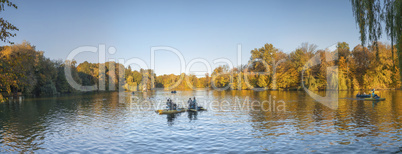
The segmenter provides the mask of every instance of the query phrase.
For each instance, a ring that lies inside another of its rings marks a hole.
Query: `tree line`
[[[399,63],[398,58],[393,55],[397,51],[389,45],[379,42],[375,45],[365,47],[358,45],[351,50],[346,42],[339,42],[334,51],[324,50],[317,50],[317,45],[304,43],[294,51],[286,53],[276,48],[271,44],[266,44],[260,48],[251,49],[251,56],[248,64],[232,68],[226,65],[215,68],[211,74],[206,73],[204,77],[198,77],[192,74],[168,75],[157,75],[149,69],[132,70],[130,66],[126,68],[121,64],[113,62],[107,62],[102,64],[85,62],[78,64],[74,61],[51,60],[43,55],[44,51],[37,51],[34,46],[27,42],[19,44],[0,47],[0,89],[3,95],[10,95],[19,93],[38,96],[80,92],[69,84],[64,71],[65,67],[70,67],[73,80],[77,83],[84,86],[95,85],[100,88],[99,83],[105,83],[103,90],[112,91],[122,89],[129,91],[146,90],[157,88],[162,88],[166,90],[188,90],[200,88],[208,88],[223,90],[244,90],[248,89],[267,90],[300,90],[304,88],[311,90],[341,90],[382,89],[393,89],[401,86],[399,69],[395,63]]]
[[[391,55],[396,52],[395,48],[380,42],[375,46],[363,47],[359,44],[351,50],[349,46],[346,42],[339,42],[334,51],[324,50],[316,50],[317,46],[313,44],[304,43],[298,48],[290,53],[285,53],[276,48],[271,44],[266,44],[260,48],[252,49],[251,56],[248,65],[244,65],[234,68],[230,68],[226,65],[215,68],[210,77],[208,73],[203,77],[198,78],[194,75],[180,75],[187,81],[180,85],[182,89],[206,88],[240,90],[252,89],[259,90],[301,90],[304,88],[311,90],[348,90],[381,89],[395,89],[401,87],[399,68],[393,64],[399,62],[397,57]],[[156,87],[170,87],[171,84],[180,79],[180,76],[170,75],[156,76]]]

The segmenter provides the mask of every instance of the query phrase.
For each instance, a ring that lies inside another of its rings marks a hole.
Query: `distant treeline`
[[[271,44],[266,44],[262,47],[252,50],[249,64],[231,68],[226,65],[215,68],[211,74],[205,74],[204,78],[189,74],[173,75],[162,75],[156,76],[150,69],[137,71],[114,62],[108,62],[102,64],[83,62],[77,66],[76,61],[51,60],[43,56],[43,51],[36,51],[35,47],[25,41],[21,44],[0,47],[0,89],[3,95],[10,95],[20,92],[27,95],[52,95],[62,93],[69,93],[80,92],[68,84],[64,71],[64,67],[71,67],[72,78],[80,85],[98,85],[100,79],[105,81],[105,90],[116,90],[123,88],[130,91],[145,90],[156,88],[163,88],[169,90],[182,90],[200,88],[216,88],[237,90],[258,88],[262,89],[289,90],[297,90],[303,87],[313,90],[323,90],[327,89],[338,90],[383,89],[392,89],[401,87],[401,83],[397,63],[396,50],[392,51],[390,45],[378,43],[378,49],[373,47],[364,48],[359,45],[350,50],[349,45],[344,42],[338,43],[335,51],[317,50],[315,45],[304,43],[296,50],[288,54],[277,49]],[[99,73],[101,64],[105,68],[104,73]],[[124,70],[123,77],[118,72]]]

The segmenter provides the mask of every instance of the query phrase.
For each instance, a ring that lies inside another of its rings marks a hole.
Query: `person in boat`
[[[380,97],[376,94],[375,93],[375,89],[373,89],[372,92],[372,98],[378,98]]]
[[[177,104],[172,102],[173,111],[174,110],[178,109],[177,108]]]
[[[197,109],[197,104],[195,96],[193,99],[193,105],[194,107],[192,108]]]
[[[178,109],[177,108],[177,104],[172,102],[171,98],[170,100],[171,108],[174,110]]]
[[[188,103],[190,109],[194,109],[193,107],[194,105],[193,104],[194,102],[190,99],[192,98],[189,98]]]
[[[166,104],[168,109],[171,110],[171,105],[172,107],[171,102],[171,101],[168,97]]]
[[[367,95],[371,96],[371,94],[367,94],[364,92],[362,93],[358,93],[357,96],[363,97],[367,97],[365,96]]]
[[[166,108],[169,109],[170,107],[170,106],[169,102],[170,104],[169,97],[166,102]]]

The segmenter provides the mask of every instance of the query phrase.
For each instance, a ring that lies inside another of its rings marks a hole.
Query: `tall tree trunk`
[[[399,67],[400,76],[400,80],[402,83],[402,43],[401,40],[398,44],[397,52],[398,52]],[[402,90],[402,86],[401,84],[401,88]]]

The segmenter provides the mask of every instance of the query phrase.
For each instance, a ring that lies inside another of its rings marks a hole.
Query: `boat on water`
[[[200,106],[198,106],[197,109],[190,109],[190,108],[186,110],[192,112],[202,111],[206,111],[208,110]]]
[[[373,89],[372,92],[372,94],[365,94],[367,93],[361,94],[357,94],[356,97],[360,98],[364,98],[365,101],[382,101],[386,99],[384,98],[382,98],[375,93],[375,89]]]
[[[385,100],[385,98],[364,98],[365,101],[381,101]]]
[[[372,96],[369,94],[357,94],[356,97],[364,98],[368,98]]]
[[[157,110],[154,112],[161,114],[174,114],[188,111],[191,112],[204,111],[208,110],[206,109],[201,106],[197,106],[195,101],[191,101],[191,99],[190,98],[191,103],[189,108],[179,108],[177,104],[172,101],[172,99],[168,98],[166,104],[166,109]]]
[[[181,113],[186,111],[187,110],[183,108],[179,108],[175,110],[164,109],[162,110],[157,110],[154,112],[161,114],[170,114]]]

